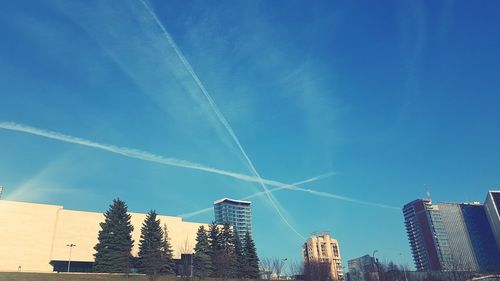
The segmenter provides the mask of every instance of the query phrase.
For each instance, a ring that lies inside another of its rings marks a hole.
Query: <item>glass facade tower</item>
[[[500,251],[500,189],[495,191],[489,191],[486,198],[485,203],[485,210],[495,238],[497,246],[497,250]]]

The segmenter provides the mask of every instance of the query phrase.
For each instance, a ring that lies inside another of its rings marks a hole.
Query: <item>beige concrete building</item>
[[[340,248],[337,240],[330,236],[330,234],[326,232],[317,233],[308,238],[306,242],[303,246],[303,255],[305,262],[316,262],[329,263],[330,275],[333,280],[343,280],[343,272],[341,262]]]
[[[100,222],[105,221],[102,213],[67,210],[61,206],[0,200],[0,271],[49,272],[53,271],[52,261],[69,261],[69,249],[68,244],[73,244],[77,246],[72,248],[71,262],[94,262],[94,247],[96,245]],[[174,258],[180,258],[181,253],[191,253],[195,245],[196,230],[201,226],[205,224],[182,221],[181,217],[165,216],[158,215],[162,225],[167,223],[168,233],[174,254]],[[132,253],[135,257],[138,252],[138,243],[140,239],[140,228],[147,214],[131,213],[131,222],[134,227],[132,237],[135,241]]]

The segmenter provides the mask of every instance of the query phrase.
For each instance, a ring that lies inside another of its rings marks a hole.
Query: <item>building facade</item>
[[[485,203],[485,210],[495,238],[498,251],[500,251],[500,189],[495,191],[489,191],[486,198]]]
[[[71,244],[77,245],[71,248],[71,263],[75,266],[87,267],[94,262],[94,247],[97,243],[98,232],[100,228],[100,223],[104,221],[103,213],[68,210],[64,209],[63,206],[0,200],[0,271],[47,272],[53,271],[58,264],[65,263],[69,260],[70,248],[66,245]],[[192,252],[196,242],[195,240],[197,229],[202,225],[209,227],[205,224],[182,221],[181,217],[165,216],[158,215],[162,225],[166,224],[175,259],[180,259],[182,253]],[[132,238],[135,242],[132,251],[132,256],[137,256],[140,237],[140,228],[147,214],[139,213],[130,213],[133,227]]]
[[[327,263],[329,266],[329,273],[332,280],[343,280],[343,272],[341,264],[341,260],[340,249],[338,241],[330,236],[331,235],[325,232],[323,233],[315,234],[306,240],[302,248],[304,260],[307,263]]]
[[[473,204],[465,204],[460,204],[461,209],[470,242],[475,255],[478,266],[478,270],[484,272],[496,272],[500,271],[500,251],[495,246],[496,243],[492,229],[487,217],[485,206],[477,203]]]
[[[453,203],[440,203],[438,206],[448,239],[452,262],[449,269],[454,270],[479,271],[479,266],[469,234],[462,211],[461,204]]]
[[[452,260],[446,232],[444,226],[438,206],[433,205],[429,198],[415,200],[407,204],[403,208],[403,212],[406,229],[415,266],[418,271],[448,270]]]
[[[228,223],[230,225],[235,229],[240,239],[244,238],[247,232],[252,234],[252,225],[251,202],[249,201],[237,200],[233,199],[225,198],[214,201],[214,207],[215,223],[220,224]]]
[[[371,255],[367,255],[354,259],[348,260],[348,265],[350,280],[348,281],[357,281],[374,280],[378,280],[378,274],[375,260]]]

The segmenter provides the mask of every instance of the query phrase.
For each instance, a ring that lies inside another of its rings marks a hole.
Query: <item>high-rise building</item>
[[[222,198],[214,202],[215,223],[220,224],[229,223],[237,233],[240,239],[244,238],[247,232],[252,233],[252,223],[251,206],[251,202],[249,201],[236,200],[227,198]]]
[[[486,199],[484,204],[487,216],[493,232],[495,238],[498,251],[500,251],[500,189],[495,191],[489,191]]]
[[[439,210],[447,236],[452,260],[450,267],[451,270],[479,271],[479,266],[469,234],[467,227],[462,211],[461,204],[453,203],[438,203]]]
[[[349,271],[350,281],[361,281],[374,280],[378,280],[378,275],[376,261],[371,255],[366,255],[361,257],[349,260],[348,263],[348,267]]]
[[[325,232],[315,234],[306,240],[303,246],[303,255],[305,263],[323,263],[329,265],[329,271],[331,279],[339,281],[344,279],[343,276],[343,272],[341,264],[341,258],[339,245],[337,240],[331,237],[329,233]]]
[[[444,270],[448,269],[451,262],[451,256],[447,237],[441,216],[438,206],[433,205],[429,198],[415,200],[407,204],[403,207],[403,211],[407,233],[416,269],[419,271]]]
[[[470,242],[475,255],[479,271],[488,272],[500,270],[500,251],[495,246],[495,240],[491,225],[490,224],[487,217],[485,206],[478,203],[470,204],[465,203],[460,205],[461,209]]]

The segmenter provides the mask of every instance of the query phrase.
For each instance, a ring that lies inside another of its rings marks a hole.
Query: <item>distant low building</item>
[[[308,264],[316,264],[314,263],[324,264],[328,265],[329,274],[332,280],[336,280],[340,281],[344,279],[343,272],[341,264],[341,260],[340,249],[338,241],[325,232],[314,235],[307,239],[307,240],[303,245],[303,253],[304,261]]]
[[[68,244],[73,244],[77,246],[71,248],[71,271],[90,271],[94,260],[95,247],[100,227],[100,223],[104,221],[103,213],[68,210],[64,209],[63,206],[0,200],[0,271],[46,272],[57,271],[61,269],[65,271],[69,258],[69,250]],[[204,224],[184,221],[179,217],[158,215],[161,225],[167,224],[169,237],[175,259],[181,259],[181,254],[193,251],[197,229]],[[137,256],[140,237],[141,226],[147,214],[130,212],[133,227],[132,238],[135,242],[132,251],[132,256]]]
[[[349,275],[350,281],[359,281],[378,280],[378,274],[376,266],[376,262],[374,258],[370,255],[366,255],[361,257],[349,260],[348,263]]]

